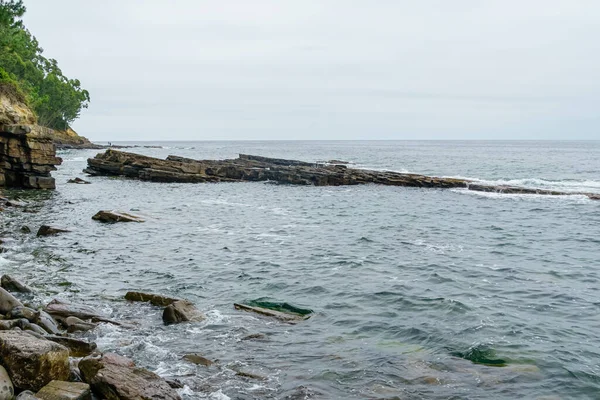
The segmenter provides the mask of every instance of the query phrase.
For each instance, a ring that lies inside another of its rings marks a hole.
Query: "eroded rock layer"
[[[174,156],[168,156],[165,160],[141,155],[113,150],[108,150],[88,160],[88,168],[84,171],[92,175],[123,176],[143,180],[158,182],[226,182],[249,181],[271,181],[284,184],[327,186],[355,185],[367,183],[397,186],[432,188],[461,188],[478,191],[517,194],[564,195],[576,194],[585,195],[595,200],[600,200],[600,195],[589,193],[571,193],[549,190],[508,186],[493,186],[480,184],[466,179],[444,178],[387,171],[379,171],[349,168],[345,165],[326,163],[313,163],[240,154],[237,159],[219,160],[197,160]]]
[[[50,172],[56,170],[55,166],[61,164],[62,160],[56,156],[56,149],[50,134],[51,130],[35,125],[0,125],[0,187],[8,187],[42,189],[55,189],[55,179],[51,177]]]

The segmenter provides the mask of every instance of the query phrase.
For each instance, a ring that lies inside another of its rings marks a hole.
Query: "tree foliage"
[[[38,117],[38,123],[51,128],[64,130],[79,116],[82,109],[87,108],[90,100],[89,92],[82,88],[79,80],[66,78],[59,67],[56,60],[46,58],[42,55],[43,51],[35,37],[27,30],[21,19],[26,10],[22,0],[0,0],[0,83],[15,86],[16,93],[21,93]]]

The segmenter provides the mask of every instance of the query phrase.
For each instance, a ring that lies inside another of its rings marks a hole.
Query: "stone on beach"
[[[140,217],[130,214],[124,212],[114,211],[101,210],[91,218],[98,221],[107,223],[124,222],[144,222],[144,220]]]
[[[125,299],[130,301],[149,302],[153,305],[158,306],[167,306],[172,304],[177,301],[182,300],[177,298],[173,298],[166,296],[148,293],[140,292],[130,291],[125,294]]]
[[[7,370],[14,385],[21,389],[37,391],[53,380],[67,380],[69,376],[69,350],[61,345],[47,340],[39,339],[19,331],[0,331],[0,361]]]
[[[4,367],[0,365],[0,400],[13,400],[14,396],[14,387],[8,373]]]
[[[68,382],[53,380],[36,393],[36,397],[42,400],[86,400],[91,399],[91,394],[90,387],[87,383],[77,382]]]
[[[296,323],[307,319],[311,316],[284,312],[269,309],[261,307],[257,307],[243,304],[234,303],[234,309],[252,312],[265,316],[271,317],[284,322],[291,323]]]
[[[102,318],[102,316],[97,313],[97,311],[90,307],[82,305],[78,305],[54,299],[47,305],[45,311],[49,314],[55,317],[60,317],[65,318],[73,316],[82,319],[89,319],[98,317]]]
[[[72,316],[63,319],[63,325],[67,326],[67,331],[70,333],[81,331],[88,331],[93,329],[97,327],[97,324],[91,323],[92,322],[87,322],[79,318]]]
[[[184,300],[178,300],[165,308],[162,316],[164,324],[166,325],[183,322],[199,322],[205,319],[205,317],[190,301]]]
[[[40,312],[24,306],[16,306],[10,311],[5,315],[11,319],[17,319],[24,318],[31,322],[36,322],[40,315]]]
[[[0,287],[0,314],[5,314],[9,312],[14,308],[20,306],[22,307],[24,305],[20,301],[7,291]]]
[[[86,357],[79,362],[79,367],[83,380],[89,384],[94,392],[103,398],[110,399],[143,400],[157,399],[164,400],[180,400],[180,396],[166,381],[151,371],[133,366],[133,363],[125,363],[122,357],[118,357],[115,363],[113,356],[108,358],[106,354],[99,358],[93,357]]]
[[[70,350],[70,356],[75,357],[83,357],[87,356],[91,354],[96,350],[97,346],[95,342],[89,342],[71,337],[50,335],[46,335],[44,338],[51,341],[62,345],[66,347]]]
[[[0,279],[0,283],[1,287],[8,291],[14,292],[25,293],[31,293],[33,290],[26,285],[22,283],[18,280],[8,275],[3,275]]]
[[[42,225],[39,229],[37,233],[37,236],[47,236],[56,235],[60,233],[64,233],[69,232],[71,231],[64,229],[46,225]]]

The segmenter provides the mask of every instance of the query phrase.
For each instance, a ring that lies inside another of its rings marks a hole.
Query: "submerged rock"
[[[36,397],[42,400],[87,400],[91,398],[90,386],[88,384],[80,382],[73,382],[57,381],[55,380],[44,386],[41,390],[37,392]]]
[[[44,340],[16,331],[0,331],[0,360],[8,372],[15,386],[21,389],[37,391],[53,380],[66,380],[69,376],[69,349],[59,344]]]
[[[214,362],[196,353],[190,353],[192,354],[187,354],[183,356],[183,359],[192,363],[199,365],[210,366],[214,364]]]
[[[0,287],[0,313],[5,314],[9,312],[16,307],[21,307],[24,305],[11,294],[4,289]]]
[[[34,291],[26,285],[22,283],[18,280],[8,275],[3,275],[0,279],[0,286],[8,291],[23,293],[30,293]]]
[[[144,400],[148,399],[173,400],[180,400],[180,397],[174,389],[163,379],[152,372],[145,369],[132,366],[130,363],[126,364],[121,360],[125,357],[119,357],[116,362],[105,355],[100,358],[90,357],[85,358],[80,361],[79,366],[83,380],[91,385],[93,392],[104,398],[111,399]]]
[[[145,222],[142,218],[134,215],[122,212],[114,211],[109,211],[103,210],[95,214],[91,219],[106,223],[125,222]]]
[[[196,308],[193,303],[186,300],[178,300],[165,308],[162,316],[164,324],[166,325],[183,322],[198,322],[204,320],[205,316],[198,310]]]
[[[287,312],[273,310],[266,308],[253,306],[242,304],[235,303],[234,306],[235,309],[240,310],[257,313],[258,314],[274,318],[281,321],[289,323],[297,323],[304,320],[310,318],[310,315],[304,315]]]
[[[91,182],[84,180],[78,177],[75,177],[77,178],[67,180],[67,183],[84,184],[91,184]]]
[[[182,299],[168,297],[166,296],[148,293],[140,292],[130,291],[125,294],[125,299],[130,301],[149,302],[153,305],[158,306],[167,306],[172,304],[177,301]]]
[[[55,235],[60,233],[71,232],[68,230],[64,229],[50,226],[46,225],[42,225],[39,229],[37,233],[37,236],[46,236]]]

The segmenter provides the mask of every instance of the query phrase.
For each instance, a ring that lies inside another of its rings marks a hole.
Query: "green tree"
[[[59,67],[56,60],[46,58],[42,55],[43,51],[35,37],[27,30],[21,19],[26,10],[22,0],[0,0],[0,82],[16,86],[16,90],[24,95],[26,101],[37,115],[39,124],[61,130],[67,129],[72,122],[79,117],[81,110],[88,107],[90,99],[89,92],[82,88],[79,80],[66,78]]]

